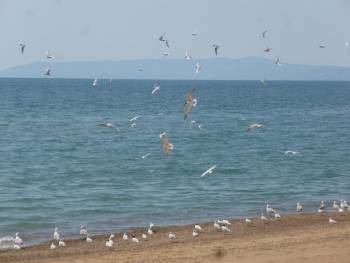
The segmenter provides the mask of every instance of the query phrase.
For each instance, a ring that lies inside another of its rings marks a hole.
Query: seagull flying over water
[[[169,142],[167,136],[168,135],[164,132],[159,135],[159,136],[161,140],[163,147],[163,153],[166,157],[167,156],[170,150],[174,149],[174,145],[170,143]]]
[[[147,157],[151,155],[151,153],[148,153],[146,154],[141,157],[142,159],[146,159]]]
[[[215,44],[211,45],[213,46],[216,56],[218,55],[218,50],[220,46]]]
[[[263,51],[269,53],[271,50],[272,52],[272,49],[268,47],[265,47],[267,48]]]
[[[160,87],[162,87],[160,85],[156,83],[156,84],[153,85],[153,89],[151,93],[152,94],[153,94],[158,91],[160,91]]]
[[[262,36],[265,40],[266,37],[266,33],[267,35],[268,30],[266,30],[262,33]]]
[[[136,121],[139,117],[140,119],[140,116],[136,116],[134,117],[128,121],[132,122]]]
[[[200,72],[202,68],[202,67],[199,62],[197,62],[195,68],[195,72],[196,74],[200,73]]]
[[[248,127],[246,130],[246,132],[248,132],[253,129],[258,128],[263,128],[264,126],[265,125],[258,124],[254,123],[256,124],[252,124],[249,126]]]
[[[21,54],[25,53],[24,52],[24,50],[26,46],[24,43],[20,43]]]
[[[163,57],[167,57],[171,54],[169,52],[163,52]]]
[[[55,58],[48,50],[46,53],[46,58],[49,59],[55,59]]]
[[[299,152],[295,151],[287,150],[289,151],[285,151],[284,154],[287,155],[296,155],[301,154]]]
[[[157,39],[160,41],[166,41],[164,37],[165,37],[165,33],[166,32],[162,33],[160,37]]]
[[[170,48],[169,41],[167,40],[165,40],[165,43],[168,48]]]
[[[319,45],[319,48],[323,49],[327,47],[324,45]]]
[[[216,165],[215,165],[211,167],[203,173],[202,173],[200,177],[203,177],[209,174],[212,174],[213,171],[216,167]]]
[[[188,50],[186,50],[185,53],[185,58],[186,60],[190,60],[192,58]]]
[[[195,90],[195,88],[191,88],[193,89],[187,93],[186,96],[183,112],[184,119],[185,121],[192,108],[193,106],[194,108],[197,104],[197,100],[194,98],[193,97],[193,93]]]
[[[95,78],[92,85],[94,87],[96,87],[98,83],[98,79],[96,78]]]

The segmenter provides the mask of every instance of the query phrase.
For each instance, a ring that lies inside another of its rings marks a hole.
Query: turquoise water
[[[19,232],[28,245],[50,239],[54,227],[59,227],[62,236],[71,237],[78,233],[80,224],[85,224],[91,234],[118,231],[130,227],[146,226],[151,221],[158,225],[198,222],[227,217],[256,216],[263,210],[266,202],[272,203],[282,214],[294,212],[296,201],[305,203],[308,211],[315,211],[320,200],[350,199],[350,134],[350,82],[269,82],[269,86],[262,86],[260,82],[248,81],[158,81],[162,88],[158,94],[150,95],[155,81],[135,80],[114,80],[112,87],[108,87],[108,80],[100,80],[98,88],[92,88],[92,80],[38,79],[0,79],[0,238]],[[182,117],[182,109],[186,92],[196,86],[195,96],[198,100],[198,106],[194,108],[185,122]],[[168,132],[169,141],[176,146],[167,158],[162,155],[159,134],[164,130]],[[245,128],[252,123],[265,124],[265,128],[246,133]],[[198,177],[211,165],[218,165],[213,174],[203,178]],[[136,128],[130,127],[129,119],[140,114]],[[188,127],[191,120],[195,120],[202,125],[202,129]],[[107,122],[116,124],[120,130],[99,125]],[[299,155],[284,155],[287,150],[298,151]],[[140,157],[148,153],[152,154],[145,159]]]

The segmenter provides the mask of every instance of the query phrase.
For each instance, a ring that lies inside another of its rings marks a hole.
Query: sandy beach
[[[342,214],[305,214],[284,216],[281,220],[271,219],[265,223],[258,219],[253,219],[252,223],[248,225],[241,220],[232,220],[231,233],[219,232],[213,228],[213,223],[201,224],[203,231],[198,238],[191,237],[193,225],[181,226],[174,226],[155,228],[155,234],[146,241],[141,240],[142,230],[128,231],[134,233],[140,240],[139,245],[122,239],[122,233],[116,235],[113,249],[106,248],[105,243],[108,235],[93,237],[94,242],[89,244],[82,240],[66,240],[67,247],[53,250],[49,249],[50,242],[16,251],[0,251],[0,262],[46,262],[50,263],[63,262],[93,262],[97,263],[112,262],[234,262],[316,262],[320,263],[327,262],[350,262],[350,212]],[[330,216],[338,221],[337,225],[330,225],[327,220]],[[178,237],[174,240],[169,240],[167,234],[171,231]]]

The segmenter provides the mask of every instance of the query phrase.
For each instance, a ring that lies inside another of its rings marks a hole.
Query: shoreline
[[[141,234],[148,231],[140,228],[128,229],[129,241],[122,240],[123,232],[115,235],[113,248],[106,248],[104,243],[108,240],[109,234],[91,236],[94,242],[88,243],[81,239],[64,240],[67,246],[63,248],[49,249],[51,241],[36,245],[26,247],[20,250],[6,250],[0,251],[0,262],[47,262],[51,263],[62,262],[108,262],[112,259],[124,262],[211,262],[220,259],[220,262],[231,262],[236,259],[242,262],[273,262],[274,257],[279,262],[283,262],[294,258],[295,262],[306,262],[295,258],[298,254],[286,254],[285,250],[303,249],[303,243],[311,248],[308,255],[310,259],[321,253],[332,254],[334,259],[333,251],[337,251],[336,255],[341,258],[336,262],[341,262],[343,256],[350,260],[350,252],[345,249],[350,243],[350,211],[342,213],[335,212],[290,214],[282,216],[280,220],[270,217],[268,221],[264,222],[259,218],[252,218],[252,223],[247,224],[241,219],[230,220],[231,233],[224,233],[215,229],[212,222],[201,224],[203,230],[198,237],[192,237],[193,225],[154,227],[155,233],[146,240],[141,239]],[[135,234],[140,241],[138,244],[131,242],[131,234]],[[168,232],[174,232],[178,238],[172,240],[168,239]],[[331,226],[328,221],[330,216],[339,222]],[[259,259],[254,256],[255,252],[264,256]],[[330,262],[323,258],[319,258],[319,262]],[[267,239],[273,250],[266,244]]]

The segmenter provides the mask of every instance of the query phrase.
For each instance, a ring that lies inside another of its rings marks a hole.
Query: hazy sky
[[[350,41],[350,0],[147,0],[16,0],[0,0],[0,69],[20,64],[43,60],[48,49],[57,56],[59,61],[82,60],[160,58],[167,49],[158,39],[162,32],[166,32],[169,39],[171,58],[183,58],[186,49],[190,49],[193,57],[206,58],[213,55],[212,44],[216,43],[221,46],[220,55],[224,57],[237,58],[247,56],[260,56],[273,58],[280,56],[282,61],[288,63],[326,64],[350,66],[350,46],[348,51],[343,43]],[[20,41],[27,45],[24,56],[20,55],[19,46]],[[265,29],[269,30],[267,40],[262,39],[260,35]],[[264,54],[266,44],[273,49],[271,54]],[[195,39],[190,34],[196,30],[198,35]],[[327,49],[319,49],[318,44],[324,44]]]

